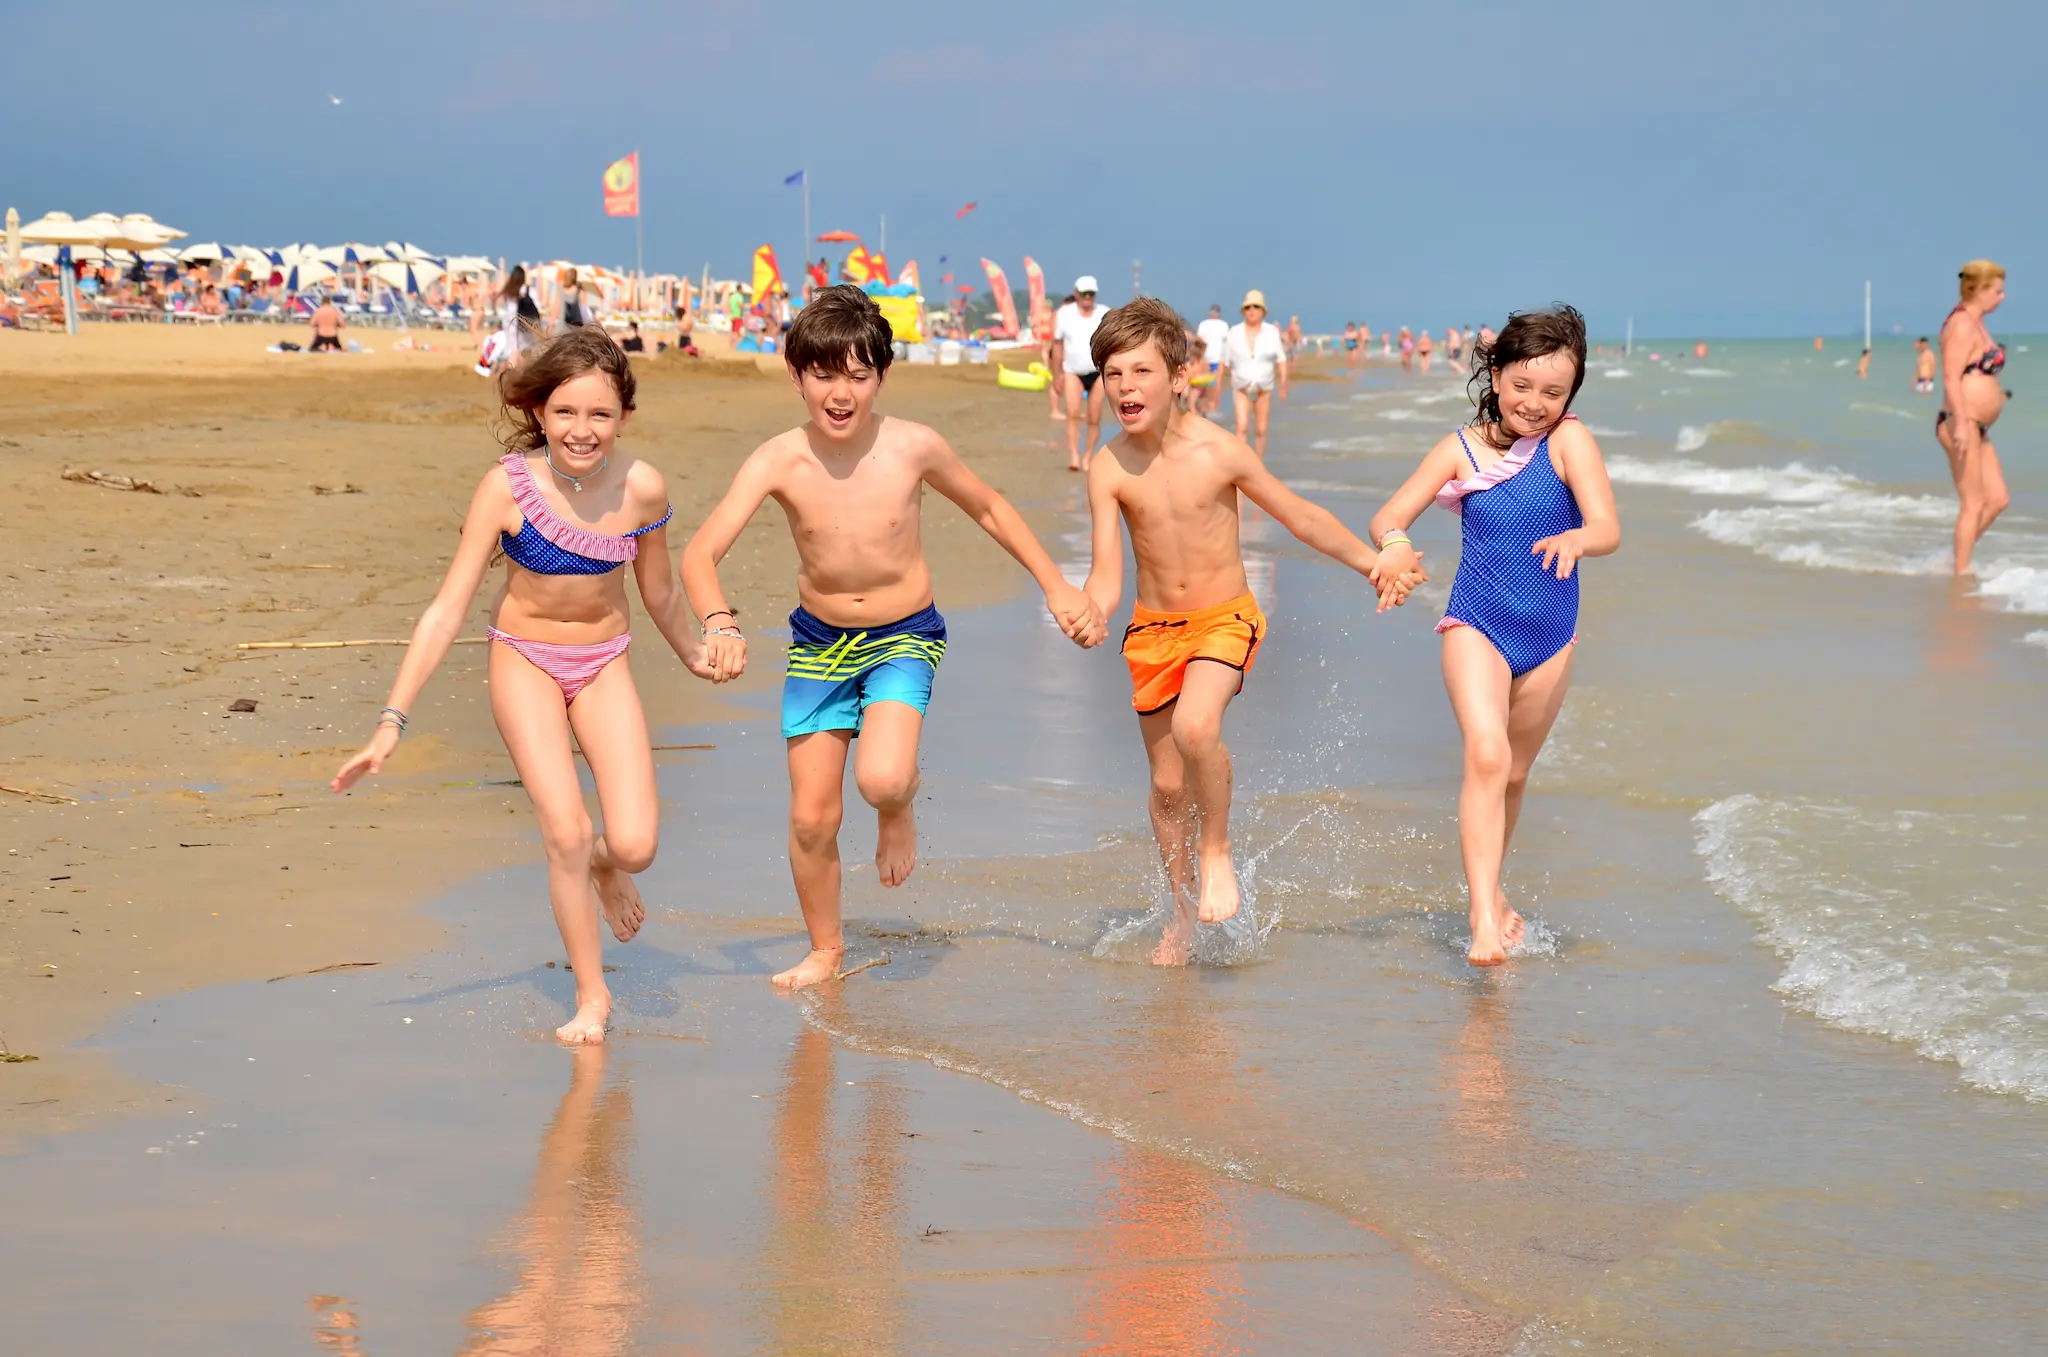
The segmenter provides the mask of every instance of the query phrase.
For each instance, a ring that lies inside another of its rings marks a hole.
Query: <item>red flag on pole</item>
[[[639,192],[638,151],[613,163],[604,171],[604,209],[607,216],[637,217],[639,213]]]
[[[1027,283],[1030,324],[1034,336],[1043,341],[1048,341],[1052,338],[1053,316],[1047,301],[1044,276],[1041,268],[1031,257],[1025,256],[1024,261]]]
[[[978,202],[974,201],[970,201],[956,211],[956,220],[963,218],[978,207]]]
[[[983,257],[981,262],[989,281],[991,291],[996,302],[1003,329],[1002,338],[1014,338],[1018,333],[1018,318],[1012,293],[1004,270],[992,260]]]

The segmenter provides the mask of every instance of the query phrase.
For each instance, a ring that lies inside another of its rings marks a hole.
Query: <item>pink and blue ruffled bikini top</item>
[[[500,546],[510,560],[532,573],[544,575],[603,575],[637,558],[640,537],[665,525],[673,517],[673,507],[657,522],[621,536],[591,532],[568,523],[552,510],[533,478],[526,457],[520,453],[508,453],[501,458],[513,494],[524,519],[518,534],[501,532]]]

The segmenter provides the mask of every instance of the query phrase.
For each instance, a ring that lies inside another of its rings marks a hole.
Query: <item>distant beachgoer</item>
[[[1916,394],[1929,394],[1934,390],[1937,367],[1937,360],[1928,338],[1923,336],[1915,340],[1915,366],[1913,389]]]
[[[1368,324],[1362,322],[1359,327],[1359,358],[1361,366],[1369,365],[1372,333]]]
[[[799,314],[783,356],[807,412],[807,422],[762,444],[742,463],[727,492],[683,550],[681,572],[691,603],[706,620],[727,623],[708,633],[711,656],[720,673],[742,673],[747,653],[716,568],[765,501],[773,497],[784,511],[797,553],[799,607],[792,613],[781,717],[790,781],[788,858],[811,949],[800,963],[772,977],[774,985],[793,990],[833,979],[845,960],[839,841],[846,765],[858,735],[855,781],[862,798],[877,809],[876,875],[884,887],[900,886],[916,866],[915,802],[919,787],[919,748],[924,716],[948,638],[919,536],[926,487],[951,500],[1032,575],[1061,631],[1084,648],[1101,643],[1107,625],[1080,591],[1068,582],[1013,506],[974,474],[934,429],[873,411],[894,354],[892,330],[876,304],[857,284],[822,290]]]
[[[221,316],[226,314],[227,308],[216,287],[209,283],[203,289],[197,310],[201,315]]]
[[[500,327],[489,347],[490,366],[516,366],[523,355],[538,341],[541,322],[540,311],[530,292],[524,266],[514,265],[497,293]]]
[[[1064,389],[1070,471],[1084,471],[1100,437],[1103,397],[1098,387],[1099,374],[1090,355],[1090,341],[1105,312],[1097,306],[1098,283],[1093,275],[1079,277],[1074,288],[1075,301],[1059,307],[1054,324],[1054,369]],[[1081,437],[1085,417],[1086,440]]]
[[[1359,341],[1358,325],[1354,320],[1346,323],[1342,336],[1342,343],[1345,354],[1347,368],[1355,369],[1359,360]]]
[[[1478,345],[1490,348],[1495,342],[1497,337],[1495,332],[1488,326],[1481,326],[1478,333]]]
[[[1291,315],[1282,336],[1289,358],[1295,357],[1302,352],[1304,345],[1304,337],[1298,315]]]
[[[1391,331],[1383,329],[1381,333],[1381,353],[1383,359],[1390,359],[1394,356],[1393,341],[1393,336]]]
[[[341,333],[344,323],[343,315],[330,297],[323,297],[319,305],[313,312],[311,318],[312,339],[309,348],[310,352],[340,352],[343,348]]]
[[[560,297],[555,318],[557,332],[595,323],[595,307],[584,299],[586,293],[595,294],[596,290],[592,284],[580,280],[578,270],[572,266],[563,270],[558,281]]]
[[[1706,359],[1709,355],[1709,345],[1704,341],[1697,341],[1694,347],[1694,357],[1697,359]]]
[[[1815,352],[1824,351],[1824,337],[1816,335],[1813,345]]]
[[[1288,385],[1288,358],[1278,329],[1265,323],[1267,311],[1264,293],[1255,289],[1247,293],[1241,306],[1242,322],[1230,328],[1224,349],[1223,367],[1229,372],[1237,437],[1251,442],[1260,458],[1266,455],[1271,402],[1286,400]]]
[[[1959,273],[1960,301],[1945,320],[1939,335],[1944,401],[1936,420],[1936,436],[1948,456],[1959,499],[1959,512],[1954,532],[1954,569],[1957,576],[1970,572],[1975,544],[2010,502],[2008,492],[1990,430],[2000,415],[2007,395],[1998,379],[2006,360],[2004,347],[1991,338],[1984,319],[2006,299],[2005,269],[1991,260],[1978,259],[1964,265]]]
[[[1369,525],[1382,555],[1373,579],[1382,586],[1417,567],[1406,530],[1433,502],[1461,515],[1463,545],[1445,616],[1439,624],[1445,686],[1464,739],[1464,773],[1459,805],[1460,838],[1470,901],[1471,965],[1497,966],[1524,936],[1524,920],[1509,904],[1501,883],[1504,862],[1522,807],[1526,780],[1568,692],[1579,614],[1578,560],[1613,553],[1621,541],[1612,491],[1596,439],[1568,411],[1585,378],[1586,343],[1583,318],[1570,307],[1512,315],[1496,340],[1476,350],[1471,388],[1478,390],[1476,420],[1440,441]]]
[[[1415,342],[1415,350],[1419,372],[1426,375],[1432,366],[1433,342],[1430,333],[1425,328],[1417,336]]]
[[[1221,731],[1228,704],[1241,692],[1267,632],[1266,620],[1247,582],[1239,531],[1240,493],[1266,511],[1303,543],[1366,576],[1380,566],[1373,551],[1330,513],[1287,489],[1248,447],[1207,420],[1186,417],[1175,399],[1185,382],[1184,322],[1165,302],[1143,297],[1111,312],[1093,338],[1093,353],[1121,431],[1095,460],[1088,479],[1092,550],[1085,592],[1099,616],[1114,615],[1123,592],[1123,529],[1128,528],[1137,568],[1137,601],[1122,647],[1151,774],[1150,817],[1172,897],[1171,915],[1151,961],[1162,966],[1191,962],[1196,924],[1233,918],[1242,903],[1228,835],[1233,765]],[[1418,570],[1378,585],[1382,608],[1397,603],[1422,576]],[[1276,328],[1264,325],[1259,332],[1278,346]]]
[[[1446,361],[1455,365],[1460,361],[1463,351],[1463,336],[1456,326],[1447,328],[1445,346],[1445,353]]]
[[[644,339],[641,334],[637,321],[629,321],[626,335],[619,340],[621,349],[630,354],[642,354],[646,352]]]
[[[1063,408],[1064,382],[1056,361],[1054,341],[1055,317],[1053,312],[1041,309],[1032,319],[1032,335],[1038,346],[1039,361],[1053,375],[1046,385],[1049,401],[1049,419],[1063,422],[1066,416]],[[1075,299],[1069,294],[1058,304],[1063,307]]]
[[[1197,325],[1197,333],[1203,344],[1203,358],[1212,381],[1201,392],[1201,400],[1196,408],[1206,416],[1213,415],[1220,409],[1223,382],[1219,374],[1224,360],[1231,325],[1223,318],[1221,305],[1212,305],[1206,318]]]
[[[1871,349],[1866,347],[1862,351],[1858,361],[1856,374],[1859,380],[1867,379],[1871,360]]]
[[[498,553],[507,559],[507,577],[491,609],[488,689],[493,715],[541,826],[553,911],[575,980],[577,1012],[555,1035],[572,1045],[603,1042],[611,1009],[598,929],[600,914],[621,943],[635,937],[645,913],[632,876],[647,869],[655,856],[660,806],[646,720],[625,657],[631,638],[623,565],[631,561],[638,593],[651,620],[692,673],[719,683],[738,675],[709,658],[670,566],[664,528],[673,514],[661,473],[618,447],[617,437],[635,408],[636,382],[625,354],[600,328],[570,330],[500,375],[500,395],[512,424],[503,455],[477,486],[454,560],[431,604],[422,613],[370,743],[343,765],[330,785],[337,793],[382,770],[409,723],[406,714],[464,626],[478,589]],[[591,772],[605,824],[594,832],[574,756],[579,748]]]
[[[1399,347],[1402,366],[1404,370],[1412,369],[1416,348],[1416,342],[1410,327],[1402,326],[1399,333]]]

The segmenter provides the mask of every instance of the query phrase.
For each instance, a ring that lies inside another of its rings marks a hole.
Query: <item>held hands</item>
[[[1083,648],[1091,648],[1100,644],[1107,633],[1107,622],[1095,604],[1083,591],[1069,583],[1063,582],[1046,592],[1045,599],[1048,610],[1068,638]]]
[[[375,775],[381,772],[383,764],[399,744],[400,730],[392,724],[380,725],[368,744],[344,764],[330,783],[330,789],[337,792],[347,791],[366,774]]]
[[[1543,556],[1543,569],[1550,572],[1553,568],[1557,579],[1561,581],[1569,579],[1575,565],[1584,553],[1581,530],[1574,529],[1538,540],[1532,544],[1532,554]]]
[[[745,672],[747,653],[746,641],[736,628],[729,625],[706,632],[695,662],[685,657],[686,667],[695,675],[715,683],[730,682]]]
[[[1383,612],[1390,608],[1404,605],[1407,595],[1420,583],[1427,582],[1430,577],[1421,565],[1421,554],[1404,542],[1392,544],[1381,551],[1368,577],[1374,585],[1379,599],[1377,611]]]

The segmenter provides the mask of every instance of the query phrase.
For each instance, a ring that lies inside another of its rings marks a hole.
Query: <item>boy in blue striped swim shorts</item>
[[[922,723],[946,640],[919,534],[922,491],[927,485],[958,505],[1034,577],[1063,633],[1084,647],[1100,644],[1107,626],[1097,608],[1063,576],[1013,507],[971,471],[934,430],[872,410],[893,355],[893,333],[872,299],[857,286],[823,288],[799,313],[784,343],[784,358],[810,419],[762,445],[742,465],[726,495],[683,551],[682,584],[705,630],[706,661],[728,678],[745,670],[746,643],[716,569],[760,504],[771,497],[784,509],[799,556],[799,606],[793,613],[782,719],[791,783],[789,857],[811,950],[799,964],[772,977],[780,987],[799,988],[837,977],[844,959],[839,842],[845,767],[856,736],[855,784],[879,817],[875,864],[884,886],[901,885],[917,862],[914,813]]]

